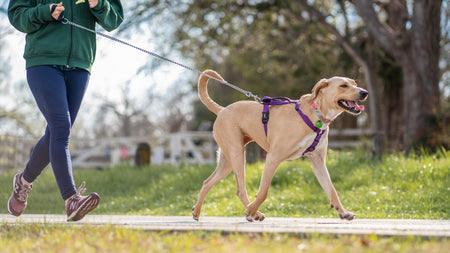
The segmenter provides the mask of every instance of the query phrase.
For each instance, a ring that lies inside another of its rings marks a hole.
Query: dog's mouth
[[[359,114],[364,110],[364,106],[362,105],[358,105],[356,101],[340,100],[338,101],[338,105],[347,111],[353,114]]]

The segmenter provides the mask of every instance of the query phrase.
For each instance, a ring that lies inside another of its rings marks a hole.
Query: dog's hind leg
[[[231,165],[228,161],[223,152],[219,150],[219,157],[217,166],[215,170],[203,183],[203,185],[198,197],[197,203],[194,206],[192,211],[193,219],[195,220],[199,220],[202,205],[205,198],[208,193],[212,188],[216,184],[230,173],[232,169]]]
[[[228,154],[228,157],[234,157],[231,161],[232,166],[235,177],[236,183],[236,187],[237,189],[236,194],[246,208],[250,202],[248,198],[245,181],[245,155],[244,146],[239,146],[241,147],[236,147],[232,148],[232,152]]]

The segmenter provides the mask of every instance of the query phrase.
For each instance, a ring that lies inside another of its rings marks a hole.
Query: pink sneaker
[[[67,221],[78,221],[82,219],[88,213],[97,207],[98,203],[99,205],[100,198],[98,194],[94,192],[87,196],[81,196],[85,191],[85,182],[83,181],[76,193],[68,200],[65,207],[67,215]]]
[[[8,203],[8,212],[15,216],[20,216],[23,212],[25,209],[27,205],[27,200],[29,193],[32,189],[32,185],[27,185],[29,184],[22,183],[22,178],[23,172],[19,173],[14,176],[13,185],[13,191]]]

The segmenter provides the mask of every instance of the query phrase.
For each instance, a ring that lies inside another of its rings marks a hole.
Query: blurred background
[[[433,150],[450,147],[450,3],[446,0],[384,0],[378,1],[356,0],[301,0],[297,1],[257,0],[245,1],[137,0],[122,1],[125,11],[125,20],[119,29],[110,35],[199,70],[214,69],[229,82],[260,96],[284,96],[297,99],[303,94],[308,93],[318,80],[335,76],[346,76],[352,78],[370,93],[365,112],[358,117],[343,115],[333,122],[330,143],[331,148],[363,148],[379,159],[383,153],[402,152],[407,153],[416,149]],[[215,163],[215,144],[210,133],[215,116],[197,99],[197,86],[198,74],[105,38],[98,36],[97,55],[87,93],[72,133],[71,147],[75,167],[102,167],[121,162],[150,163]],[[45,122],[35,104],[25,78],[25,62],[22,57],[25,35],[17,31],[10,25],[7,15],[8,0],[0,0],[0,169],[23,167],[32,148],[45,129]],[[233,89],[212,81],[209,90],[211,97],[222,105],[249,98]],[[252,144],[248,151],[248,162],[257,161],[265,154]]]

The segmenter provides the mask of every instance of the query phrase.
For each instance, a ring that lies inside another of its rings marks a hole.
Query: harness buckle
[[[262,114],[262,121],[265,125],[269,120],[269,112],[267,112],[263,111]]]

